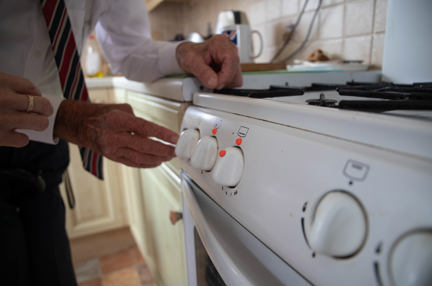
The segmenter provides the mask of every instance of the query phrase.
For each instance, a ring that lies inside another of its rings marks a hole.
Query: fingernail
[[[207,84],[209,88],[211,88],[216,87],[217,83],[217,79],[213,77],[209,79]]]

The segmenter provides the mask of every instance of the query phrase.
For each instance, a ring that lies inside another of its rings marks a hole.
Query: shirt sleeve
[[[39,131],[24,129],[17,129],[16,131],[24,134],[28,136],[31,141],[35,141],[44,143],[53,144],[58,144],[58,138],[55,138],[53,134],[54,132],[54,124],[57,112],[61,102],[65,99],[58,96],[54,96],[44,95],[50,102],[52,106],[54,111],[52,115],[48,118],[49,120],[49,124],[47,128],[43,131]]]
[[[115,73],[122,72],[128,79],[145,82],[149,82],[168,74],[183,73],[176,60],[175,53],[178,43],[165,42],[155,41],[151,39],[149,19],[146,10],[145,1],[141,0],[114,0],[111,4],[99,18],[96,27],[96,33],[97,39],[101,46],[105,56],[109,62],[112,70]]]

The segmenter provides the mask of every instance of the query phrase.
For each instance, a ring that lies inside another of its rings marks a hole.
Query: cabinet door
[[[169,215],[170,210],[178,211],[182,210],[180,187],[180,178],[165,165],[163,165],[157,168],[140,170],[143,195],[143,200],[145,219],[145,235],[147,243],[143,251],[154,278],[158,285],[187,285],[186,263],[183,224],[182,219],[174,225],[170,224]]]
[[[139,169],[126,166],[122,164],[121,172],[122,170],[122,177],[123,185],[125,189],[125,203],[127,207],[127,211],[129,226],[134,239],[140,250],[143,254],[148,242],[145,235],[146,231],[145,226],[146,224],[144,210],[145,206],[144,205],[143,192],[141,189],[140,173]]]
[[[83,169],[77,145],[70,144],[70,155],[71,161],[68,170],[69,175],[76,202],[75,208],[71,210],[67,206],[66,213],[66,226],[68,234],[70,238],[93,234],[100,232],[122,227],[127,225],[126,216],[124,215],[123,198],[122,194],[123,190],[119,178],[119,164],[104,158],[103,168],[104,170],[104,182],[98,179]],[[64,184],[61,188],[65,202],[66,200]]]

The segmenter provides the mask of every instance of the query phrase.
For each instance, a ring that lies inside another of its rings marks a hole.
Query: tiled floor
[[[137,247],[133,247],[116,253],[115,253],[78,263],[75,267],[75,270],[79,286],[152,286],[156,285],[153,280],[150,272],[146,264]]]

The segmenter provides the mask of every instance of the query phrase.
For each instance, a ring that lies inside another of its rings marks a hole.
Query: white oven
[[[373,72],[346,72],[251,74],[245,75],[242,89],[195,93],[192,106],[185,113],[176,152],[182,163],[182,186],[189,285],[432,285],[432,67],[422,62],[431,55],[416,55],[419,65],[413,64],[408,71],[384,69],[384,78]],[[416,21],[415,15],[431,7],[430,0],[416,0],[416,6],[401,0],[391,0],[389,8],[386,42],[402,45],[392,28],[399,12],[411,17],[409,22],[432,28],[432,20]],[[386,53],[385,62],[398,61],[397,56]],[[422,65],[421,77],[416,76],[416,66]],[[427,36],[426,42],[432,43],[432,36]],[[391,83],[392,78],[404,84]],[[404,43],[404,52],[409,49]]]
[[[432,100],[427,106],[421,98],[420,110],[395,110],[394,103],[386,111],[382,104],[392,101],[380,98],[371,102],[369,98],[354,96],[351,87],[379,84],[379,74],[371,72],[352,73],[319,73],[301,76],[304,94],[298,96],[295,84],[297,74],[277,75],[270,89],[225,90],[220,94],[205,92],[194,93],[193,105],[185,112],[176,153],[182,160],[182,185],[189,285],[407,285],[413,275],[424,282],[432,282],[432,191]],[[252,79],[245,75],[245,84]],[[334,88],[349,95],[340,95]],[[214,278],[217,283],[207,281]]]

